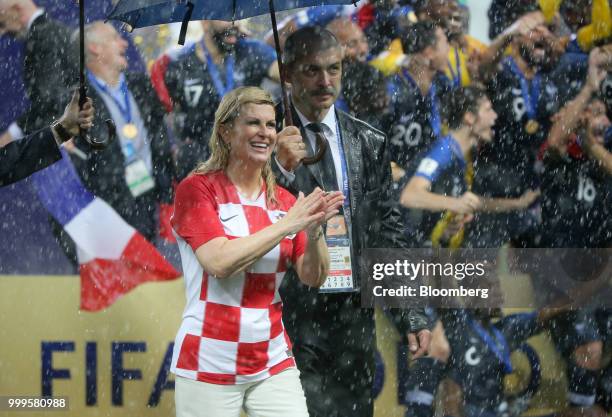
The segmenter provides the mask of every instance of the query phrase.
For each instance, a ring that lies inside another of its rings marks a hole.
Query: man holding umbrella
[[[342,71],[342,47],[332,33],[319,27],[305,27],[288,36],[283,53],[283,75],[291,87],[291,110],[296,127],[279,134],[275,162],[279,183],[294,193],[309,193],[318,186],[328,191],[341,190],[345,195],[345,203],[341,213],[327,222],[325,235],[331,256],[345,261],[331,263],[330,276],[320,290],[304,287],[295,279],[285,279],[281,292],[284,304],[283,320],[294,344],[293,353],[300,371],[310,416],[373,416],[372,382],[374,374],[375,330],[373,309],[361,309],[358,258],[367,247],[405,247],[398,214],[382,204],[388,197],[391,181],[389,155],[384,134],[333,107],[340,90]],[[430,334],[427,319],[414,309],[399,317],[397,321],[404,324],[402,328],[408,335],[411,352],[415,357],[423,354],[428,346]],[[310,165],[301,164],[301,160],[315,150],[315,138],[322,136],[330,144],[321,161]]]

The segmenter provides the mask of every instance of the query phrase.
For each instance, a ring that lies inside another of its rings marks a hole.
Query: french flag
[[[173,280],[181,274],[158,252],[156,248],[131,226],[106,202],[90,193],[83,185],[66,152],[62,149],[63,159],[32,176],[34,184],[41,202],[49,212],[63,227],[76,244],[81,283],[81,309],[89,311],[97,311],[108,307],[118,298],[143,282]]]

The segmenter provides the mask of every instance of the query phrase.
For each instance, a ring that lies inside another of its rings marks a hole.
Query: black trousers
[[[284,322],[293,344],[293,351],[298,368],[301,373],[301,380],[305,393],[310,417],[373,417],[373,407],[372,384],[375,371],[375,352],[376,346],[374,309],[361,309],[359,294],[318,294],[310,289],[305,297],[283,297],[284,305]]]

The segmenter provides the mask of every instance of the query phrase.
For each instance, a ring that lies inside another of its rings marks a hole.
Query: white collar
[[[29,31],[30,30],[33,23],[38,17],[44,14],[44,8],[38,8],[32,15],[28,22],[27,23],[27,31]]]
[[[333,104],[328,111],[325,117],[321,122],[328,131],[327,134],[331,133],[335,138],[337,123],[335,113],[335,107]],[[312,122],[303,115],[298,108],[294,106],[297,113],[303,126],[305,127]]]
[[[119,83],[114,87],[108,85],[105,81],[98,77],[90,71],[87,71],[97,83],[105,88],[109,92],[113,94],[117,94],[122,93],[121,88],[122,84],[126,82],[125,73],[122,72],[119,77]],[[98,89],[100,87],[94,83],[94,88]],[[129,86],[128,89],[129,92]]]

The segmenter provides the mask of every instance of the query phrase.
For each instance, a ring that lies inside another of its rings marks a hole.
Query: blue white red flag
[[[49,212],[63,227],[76,244],[81,284],[81,309],[89,311],[97,311],[108,307],[118,298],[143,282],[171,280],[182,275],[159,253],[156,248],[122,218],[108,203],[92,194],[84,187],[67,154],[62,150],[64,156],[62,160],[33,175],[33,182],[41,202]]]

